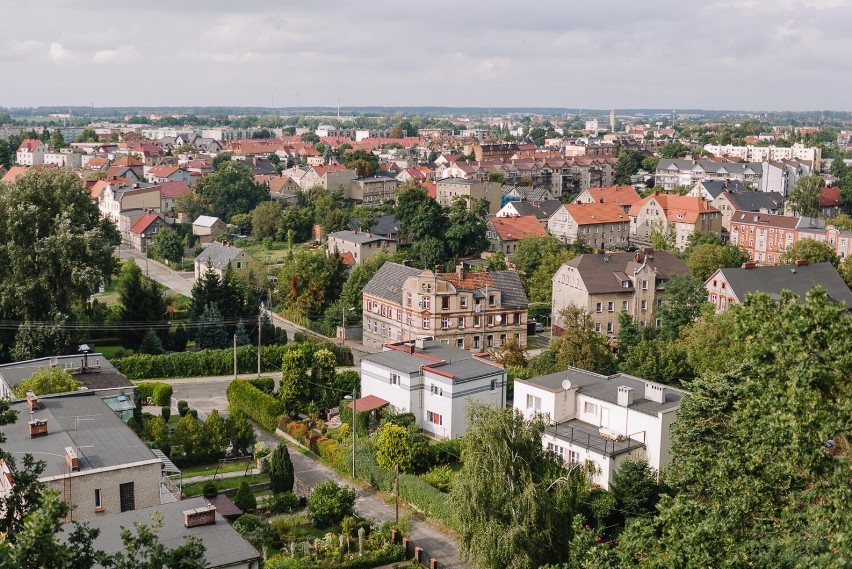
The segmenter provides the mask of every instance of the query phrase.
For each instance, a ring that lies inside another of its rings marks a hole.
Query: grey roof
[[[501,306],[508,306],[527,307],[529,303],[528,298],[523,288],[519,273],[513,270],[505,270],[501,271],[494,271],[490,273],[496,289],[500,291],[501,295]]]
[[[810,290],[819,285],[826,289],[831,299],[837,302],[843,302],[848,307],[852,308],[852,292],[830,262],[803,265],[791,265],[761,266],[750,269],[734,268],[726,268],[720,270],[732,291],[742,303],[748,293],[763,292],[769,293],[773,298],[780,298],[782,290],[789,290],[796,294],[803,301]]]
[[[721,181],[718,180],[714,181],[702,181],[701,184],[703,188],[712,196],[713,200],[726,191],[733,193],[749,192],[748,191],[739,180]]]
[[[511,203],[519,215],[532,215],[539,218],[548,217],[544,211],[539,207],[525,200],[520,200],[518,201],[512,201],[507,203]]]
[[[424,341],[424,348],[414,348],[414,353],[386,347],[385,351],[362,358],[362,361],[370,362],[402,373],[415,374],[424,366],[439,369],[445,373],[452,374],[456,380],[462,381],[493,373],[500,369],[493,365],[475,358],[473,353],[431,339]],[[407,347],[410,343],[397,343],[396,346]]]
[[[191,536],[199,539],[204,543],[207,567],[216,568],[260,560],[260,554],[217,512],[215,518],[215,524],[185,528],[183,511],[209,506],[206,499],[198,497],[153,507],[129,511],[108,516],[96,517],[87,521],[91,527],[99,529],[100,533],[94,542],[94,547],[110,554],[125,550],[120,535],[122,528],[133,529],[135,523],[144,523],[150,525],[154,514],[158,512],[162,515],[163,526],[158,533],[159,541],[169,549],[173,549],[184,544],[186,539]],[[64,524],[63,531],[70,533],[73,528],[71,524]]]
[[[548,218],[554,214],[563,204],[560,200],[544,200],[537,203],[539,207],[543,211]]]
[[[717,162],[710,160],[665,159],[661,159],[658,163],[657,172],[668,169],[673,165],[675,169],[685,171],[694,169],[699,166],[703,171],[720,175],[726,173],[743,175],[748,170],[756,174],[762,174],[763,167],[761,162],[744,163],[732,162]]]
[[[366,294],[399,304],[402,304],[402,287],[406,279],[420,274],[423,270],[386,261],[364,288],[362,292]]]
[[[328,234],[329,238],[333,237],[340,240],[353,243],[361,244],[379,241],[396,241],[388,237],[367,232],[346,230],[340,231]]]
[[[225,270],[228,264],[239,257],[245,257],[244,251],[237,247],[229,245],[225,245],[218,242],[211,242],[196,258],[194,262],[206,265],[209,259],[212,268],[219,270]]]
[[[95,392],[77,392],[39,397],[41,408],[33,413],[32,419],[47,421],[48,435],[31,439],[28,429],[28,423],[31,419],[26,400],[18,400],[12,403],[11,408],[19,413],[17,423],[0,427],[7,440],[3,447],[3,451],[20,455],[30,452],[37,460],[45,460],[46,466],[42,478],[68,474],[64,452],[66,447],[79,448],[80,475],[94,469],[116,467],[138,462],[160,462],[154,454]]]
[[[740,193],[728,193],[727,197],[736,210],[744,211],[757,212],[762,210],[773,211],[778,208],[778,204],[765,193],[757,191],[748,191]]]
[[[401,223],[393,215],[384,215],[377,218],[373,226],[369,228],[369,232],[374,234],[387,236],[397,234],[400,232]],[[351,218],[349,221],[349,228],[353,229],[357,228],[360,220],[357,218]]]
[[[638,254],[641,260],[636,262],[636,253],[588,254],[583,254],[565,263],[577,268],[589,293],[597,294],[611,292],[632,292],[632,287],[625,289],[622,285],[622,281],[617,273],[630,275],[640,268],[643,264],[647,264],[654,268],[657,275],[658,283],[668,279],[672,274],[681,275],[690,274],[689,269],[685,263],[670,253],[663,251],[655,251],[649,254]]]
[[[645,398],[645,388],[647,384],[656,385],[662,385],[657,383],[626,374],[619,373],[608,376],[598,374],[570,366],[567,370],[547,375],[519,381],[557,393],[565,390],[562,385],[566,379],[570,381],[572,388],[576,387],[579,393],[603,401],[614,404],[618,402],[617,391],[618,387],[623,386],[631,387],[634,391],[634,402],[630,405],[630,409],[653,416],[661,412],[665,412],[679,407],[682,398],[687,392],[667,385],[665,403],[659,403]]]
[[[0,365],[0,378],[11,387],[18,385],[22,381],[30,377],[40,369],[47,368],[56,365],[71,372],[75,379],[84,383],[85,387],[92,390],[98,389],[133,388],[133,384],[122,374],[100,353],[88,354],[85,371],[83,367],[84,359],[82,354],[40,358]]]
[[[462,178],[444,178],[437,180],[437,183],[444,184],[451,184],[470,185],[476,182],[473,180]]]

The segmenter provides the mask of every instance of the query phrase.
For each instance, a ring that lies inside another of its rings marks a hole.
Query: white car
[[[542,323],[538,322],[536,322],[535,327],[535,333],[543,333],[544,331],[544,327]]]

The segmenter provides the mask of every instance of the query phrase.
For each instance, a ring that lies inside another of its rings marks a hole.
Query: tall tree
[[[252,427],[245,413],[239,410],[230,413],[226,421],[226,427],[231,447],[231,456],[244,456],[250,453],[256,441],[256,436]]]
[[[212,454],[221,452],[228,444],[229,440],[227,428],[225,420],[220,416],[218,410],[214,409],[210,413],[202,425],[199,440],[199,450],[204,453]]]
[[[0,240],[3,244],[0,254],[0,315],[4,320],[41,322],[61,320],[72,315],[72,307],[85,303],[112,274],[117,264],[113,251],[119,240],[118,231],[110,221],[102,218],[97,207],[75,173],[66,169],[44,169],[30,171],[10,185],[0,183]],[[12,343],[8,331],[0,348],[8,353]]]
[[[546,451],[541,444],[545,421],[539,417],[526,421],[521,414],[510,409],[495,409],[479,404],[469,407],[468,429],[463,441],[464,464],[453,486],[450,499],[458,525],[462,556],[470,565],[483,568],[513,567],[529,569],[566,560],[568,550],[567,545],[572,536],[572,519],[587,488],[587,473],[579,464],[568,467],[553,454]]]
[[[272,452],[268,460],[268,471],[270,478],[271,489],[273,493],[290,492],[293,490],[294,482],[294,467],[287,446],[281,442]]]
[[[430,237],[442,238],[447,222],[444,210],[435,200],[430,197],[425,189],[415,182],[407,182],[398,189],[396,209],[396,216],[400,224],[400,230],[402,234],[413,242]]]
[[[660,322],[659,336],[664,339],[673,340],[677,338],[682,327],[692,322],[701,312],[702,308],[707,302],[707,294],[703,280],[689,275],[672,275],[665,285],[665,295],[657,312]]]
[[[143,276],[140,268],[134,261],[130,260],[123,263],[117,285],[120,307],[119,312],[121,320],[127,326],[120,333],[121,342],[124,347],[136,349],[140,344],[150,324],[155,324],[164,320],[166,316],[166,303],[159,285],[153,280]]]
[[[228,334],[221,314],[214,304],[209,303],[200,317],[197,322],[197,329],[195,334],[197,347],[201,349],[220,349],[228,347],[229,341]]]
[[[826,242],[813,239],[802,239],[796,242],[781,255],[780,260],[781,264],[791,264],[798,260],[803,260],[812,263],[829,262],[836,267],[839,265],[839,259],[833,246]]]
[[[155,236],[153,242],[153,251],[154,255],[167,261],[173,263],[178,263],[184,258],[184,240],[176,231],[170,230],[160,230]]]
[[[197,182],[193,191],[207,202],[213,215],[220,217],[227,221],[235,214],[251,212],[261,202],[269,199],[269,194],[267,189],[255,181],[251,172],[248,167],[238,161],[229,161],[223,163],[212,173],[206,175]]]
[[[338,405],[343,394],[337,391],[336,379],[336,359],[333,353],[327,349],[322,349],[317,351],[313,354],[311,372],[312,399],[321,409],[328,409]]]
[[[798,180],[789,194],[787,198],[787,203],[797,215],[815,217],[819,215],[819,204],[825,184],[823,179],[819,175],[813,174]]]
[[[448,224],[444,237],[447,244],[448,253],[455,258],[463,257],[479,253],[487,249],[489,243],[486,234],[486,218],[488,214],[488,203],[484,200],[475,200],[470,205],[465,198],[458,198],[449,209]]]
[[[253,234],[259,238],[274,237],[278,232],[280,225],[283,208],[280,202],[275,201],[261,202],[251,213],[251,222]]]
[[[312,393],[312,388],[309,382],[308,375],[309,364],[308,355],[302,347],[287,350],[282,357],[282,373],[279,394],[280,398],[289,411],[295,410],[311,401]]]
[[[551,348],[555,353],[557,368],[564,369],[571,366],[599,373],[611,373],[615,367],[615,359],[606,339],[601,333],[596,331],[594,321],[591,313],[574,305],[569,305],[560,312],[559,319],[564,332],[559,336],[551,340]]]

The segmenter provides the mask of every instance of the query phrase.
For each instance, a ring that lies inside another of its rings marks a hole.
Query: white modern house
[[[643,459],[658,471],[671,462],[671,445],[670,430],[685,391],[625,374],[602,375],[575,368],[527,380],[516,380],[514,390],[514,408],[528,418],[538,414],[543,415],[548,424],[543,439],[545,447],[559,455],[568,463],[584,463],[591,460],[595,467],[594,482],[607,489],[614,473],[624,461],[631,457]]]
[[[487,354],[475,354],[429,338],[419,338],[413,342],[386,344],[382,352],[364,358],[361,362],[361,397],[356,403],[361,411],[375,409],[389,405],[399,412],[410,412],[414,414],[417,427],[439,438],[456,438],[464,435],[467,427],[467,406],[474,401],[497,407],[505,406],[507,373],[501,366],[486,359]]]

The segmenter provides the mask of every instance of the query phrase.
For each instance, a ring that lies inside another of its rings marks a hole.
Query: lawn
[[[241,472],[245,472],[247,468],[254,468],[256,464],[254,460],[248,459],[240,459],[242,460],[229,461],[225,462],[222,466],[218,468],[218,473]],[[211,463],[213,464],[189,466],[181,470],[184,478],[189,478],[197,476],[210,475],[217,473],[217,469],[218,463]]]
[[[242,481],[246,481],[250,484],[260,483],[269,481],[269,476],[266,474],[259,474],[257,475],[252,475],[220,479],[218,478],[211,482],[216,485],[218,491],[239,487]],[[210,482],[198,482],[183,486],[182,490],[184,497],[192,497],[202,495],[204,486]]]
[[[262,242],[250,237],[237,242],[236,245],[245,251],[251,257],[259,261],[265,265],[272,265],[281,264],[285,262],[290,252],[290,248],[286,242],[274,241],[268,247]],[[295,244],[293,248],[294,252],[305,245]]]
[[[96,345],[97,351],[102,354],[108,359],[114,359],[120,351],[123,355],[132,355],[135,351],[131,349],[125,349],[120,345],[115,344],[113,345]]]

